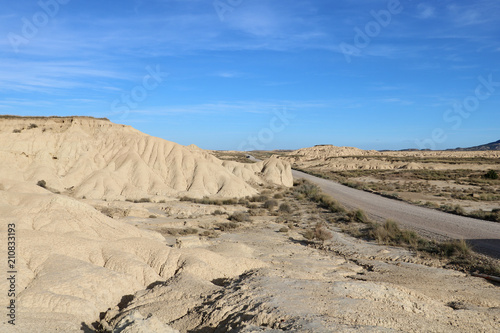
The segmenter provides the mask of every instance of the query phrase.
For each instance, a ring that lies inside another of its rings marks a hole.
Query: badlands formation
[[[322,244],[305,241],[301,234],[304,227],[322,218],[311,203],[294,201],[288,189],[293,181],[289,164],[278,158],[251,164],[221,161],[195,146],[184,147],[105,120],[78,117],[58,118],[10,118],[0,119],[0,235],[3,244],[9,234],[14,234],[14,282],[1,278],[2,321],[0,332],[120,332],[124,333],[217,332],[498,332],[500,328],[500,293],[498,286],[460,272],[440,268],[438,263],[423,265],[408,251],[369,243],[351,238],[332,226],[333,238]],[[280,192],[279,200],[293,206],[287,233],[276,214],[257,214],[229,231],[228,217],[247,208],[243,205],[208,205],[178,200],[179,196],[224,198],[252,196],[265,190]],[[190,236],[164,231],[205,229]],[[4,247],[1,258],[6,276],[7,252]],[[15,325],[8,323],[8,313],[14,313]],[[8,296],[7,290],[14,290],[16,296]],[[14,304],[14,312],[5,305]]]
[[[300,149],[287,154],[286,159],[291,162],[294,166],[305,169],[324,171],[365,170],[391,170],[398,169],[417,170],[421,169],[436,170],[464,169],[479,170],[497,169],[499,167],[494,164],[475,164],[427,163],[396,161],[392,161],[390,157],[407,158],[457,158],[461,159],[482,157],[487,158],[500,158],[500,151],[388,151],[382,152],[371,150],[364,150],[352,147],[339,147],[331,145],[322,145],[313,147]]]
[[[43,179],[51,189],[77,198],[118,200],[135,199],[154,196],[158,198],[184,194],[194,197],[213,195],[224,197],[242,197],[258,193],[250,184],[261,184],[267,182],[279,185],[292,186],[293,180],[286,165],[275,158],[258,164],[241,164],[228,161],[223,162],[193,145],[186,147],[141,133],[129,126],[114,124],[107,120],[81,117],[53,118],[28,118],[12,117],[0,120],[0,156],[3,162],[0,166],[0,174],[5,178],[34,183]]]

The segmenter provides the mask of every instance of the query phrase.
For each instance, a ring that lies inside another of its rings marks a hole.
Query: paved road
[[[364,210],[370,218],[376,221],[383,221],[391,219],[424,235],[438,238],[466,239],[478,251],[500,259],[500,223],[480,220],[450,214],[409,204],[345,186],[338,183],[309,175],[305,173],[293,170],[293,178],[304,178],[313,182],[320,186],[324,192],[334,197],[338,202],[351,209],[359,208]]]

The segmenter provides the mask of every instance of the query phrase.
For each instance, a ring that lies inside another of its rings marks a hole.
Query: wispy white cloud
[[[436,11],[435,7],[429,5],[424,3],[420,3],[417,7],[418,10],[417,17],[421,19],[427,19],[435,17],[435,11]]]
[[[375,100],[378,102],[385,103],[394,103],[402,105],[410,105],[414,104],[414,101],[407,100],[399,98],[381,98],[383,99],[379,99]]]
[[[243,77],[244,75],[243,73],[232,71],[225,71],[223,72],[218,72],[213,74],[213,76],[215,76],[223,78],[236,78]]]
[[[286,107],[289,110],[307,110],[317,108],[324,108],[327,104],[322,102],[308,101],[285,101],[267,102],[245,101],[228,102],[222,101],[221,102],[189,105],[177,105],[145,108],[130,110],[129,114],[139,114],[151,116],[159,116],[185,114],[232,114],[237,113],[264,114],[268,114]]]

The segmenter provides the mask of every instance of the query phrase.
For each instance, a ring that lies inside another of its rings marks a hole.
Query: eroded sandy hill
[[[217,195],[223,197],[241,197],[258,193],[251,185],[268,183],[289,186],[293,183],[290,167],[287,162],[275,158],[255,164],[243,164],[231,162],[223,162],[212,155],[194,146],[185,147],[175,143],[147,135],[128,126],[115,124],[107,120],[82,117],[50,118],[37,118],[10,117],[0,119],[0,174],[9,179],[36,183],[43,179],[50,189],[78,197],[115,200],[138,199],[143,197],[188,195],[195,197]]]
[[[10,332],[52,332],[57,330],[67,332],[79,331],[82,322],[91,323],[98,318],[100,313],[121,302],[122,297],[145,289],[154,282],[167,280],[175,275],[178,279],[185,275],[200,281],[210,281],[217,278],[235,277],[249,269],[264,266],[258,260],[243,258],[228,258],[206,249],[186,251],[165,246],[164,237],[158,233],[139,229],[122,221],[111,219],[87,204],[66,196],[54,194],[35,185],[2,179],[0,190],[0,237],[7,240],[7,227],[10,222],[15,224],[17,242],[16,253],[16,290],[17,326],[3,325]],[[2,279],[0,286],[3,290],[8,290],[7,279]],[[6,293],[2,293],[2,304],[7,304]],[[6,252],[2,250],[2,261],[7,263]]]
[[[371,150],[364,150],[352,147],[338,147],[330,145],[323,145],[307,148],[303,148],[289,153],[286,159],[292,163],[295,167],[323,171],[364,170],[386,170],[401,169],[416,170],[421,169],[438,170],[461,169],[481,170],[496,169],[495,165],[484,163],[482,165],[470,163],[471,164],[462,163],[458,164],[448,163],[429,163],[424,160],[417,162],[414,161],[408,162],[403,161],[404,158],[419,158],[423,159],[436,158],[440,159],[447,158],[451,159],[456,158],[460,159],[481,157],[488,158],[496,158],[500,157],[500,151],[386,151],[382,152]],[[396,157],[400,158],[400,161],[392,160]]]

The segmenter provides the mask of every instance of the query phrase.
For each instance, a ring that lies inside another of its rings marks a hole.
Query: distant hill
[[[479,151],[496,150],[500,150],[500,140],[486,144],[472,147],[466,148],[460,148],[452,149],[450,150],[459,151]]]

